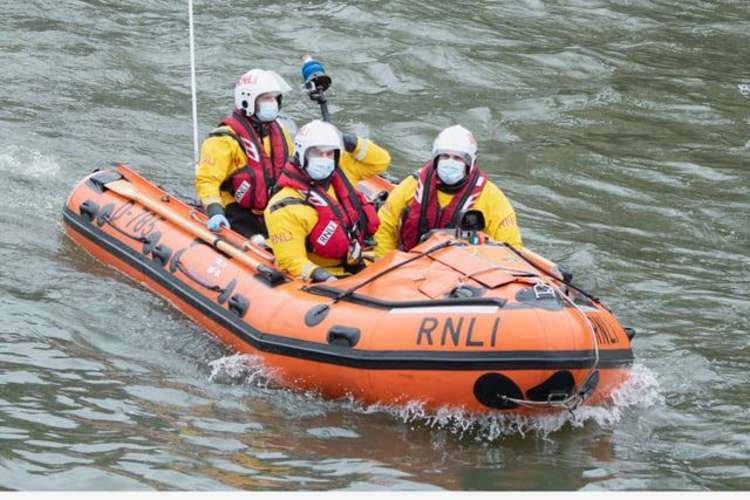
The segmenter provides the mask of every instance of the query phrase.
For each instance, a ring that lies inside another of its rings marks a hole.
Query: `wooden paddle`
[[[146,196],[140,192],[129,182],[123,179],[107,183],[106,188],[124,197],[137,202],[162,217],[209,244],[216,249],[255,270],[264,274],[270,271],[277,271],[271,268],[266,264],[245,253],[240,249],[229,243],[203,226],[181,218],[160,203]]]

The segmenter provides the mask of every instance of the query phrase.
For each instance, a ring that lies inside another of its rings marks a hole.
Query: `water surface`
[[[394,174],[402,177],[424,162],[437,131],[458,122],[473,130],[479,142],[481,164],[514,202],[527,246],[572,268],[579,284],[605,299],[624,324],[636,327],[634,379],[610,409],[588,409],[571,419],[466,421],[449,414],[426,416],[419,407],[369,409],[350,401],[332,402],[269,387],[253,360],[239,359],[158,297],[87,256],[63,235],[60,210],[73,184],[93,169],[124,161],[153,181],[190,193],[193,173],[187,14],[183,1],[33,1],[3,3],[0,19],[0,181],[5,209],[0,215],[0,409],[0,488],[9,489],[513,489],[749,489],[750,481],[749,347],[750,203],[750,4],[744,1],[604,0],[427,3],[423,2],[196,2],[199,127],[203,137],[231,106],[232,82],[251,66],[275,68],[297,87],[300,56],[311,52],[322,59],[335,81],[329,100],[336,124],[369,137],[391,150]],[[299,124],[318,116],[316,108],[300,90],[284,98],[284,110]]]

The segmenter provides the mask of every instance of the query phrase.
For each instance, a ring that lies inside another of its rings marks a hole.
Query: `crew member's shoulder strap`
[[[280,200],[276,202],[270,206],[270,213],[272,213],[283,208],[287,206],[294,205],[305,205],[312,206],[310,203],[303,199],[292,197],[288,197]]]
[[[271,127],[272,130],[276,130],[280,138],[283,148],[283,158],[285,162],[289,157],[289,143],[287,140],[288,136],[291,140],[291,136],[289,136],[285,126],[277,121],[272,122]],[[272,155],[273,153],[273,141],[271,141]]]
[[[463,189],[463,193],[455,193],[453,202],[458,201],[453,207],[454,212],[451,216],[450,227],[456,227],[459,223],[458,219],[462,216],[461,209],[473,193],[477,186],[477,182],[481,174],[478,168],[471,173],[466,185]],[[453,205],[452,201],[451,205]]]
[[[245,147],[239,135],[230,128],[228,127],[218,127],[209,133],[209,137],[220,137],[222,136],[229,137],[235,140],[244,153],[246,153]]]

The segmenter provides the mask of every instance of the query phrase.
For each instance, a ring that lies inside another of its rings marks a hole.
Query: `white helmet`
[[[467,165],[473,169],[477,155],[477,143],[472,133],[461,125],[455,125],[445,129],[438,134],[433,144],[432,155],[433,159],[439,155],[445,153],[451,153],[458,154],[464,158]]]
[[[267,93],[274,93],[278,94],[279,108],[281,104],[281,95],[292,89],[282,77],[275,72],[256,68],[245,73],[236,83],[234,92],[235,106],[238,109],[243,109],[248,116],[254,115],[255,109],[255,103],[258,96]]]
[[[307,161],[306,154],[307,150],[312,147],[329,148],[337,150],[336,157],[336,164],[338,164],[338,159],[343,146],[341,135],[337,128],[333,124],[316,119],[306,124],[299,130],[294,139],[295,154],[300,165],[304,167]]]

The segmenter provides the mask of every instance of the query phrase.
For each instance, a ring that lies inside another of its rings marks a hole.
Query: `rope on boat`
[[[544,284],[540,279],[537,284],[546,285],[556,290],[558,295],[575,308],[584,319],[589,328],[593,342],[595,355],[594,362],[579,389],[574,392],[563,399],[557,400],[553,399],[555,393],[549,393],[547,401],[538,401],[518,398],[514,398],[500,394],[497,395],[503,400],[517,404],[521,406],[537,408],[542,407],[563,407],[571,413],[579,407],[589,395],[587,389],[590,381],[597,369],[600,358],[599,347],[594,327],[589,318],[572,299],[568,297],[557,287],[552,285]]]

